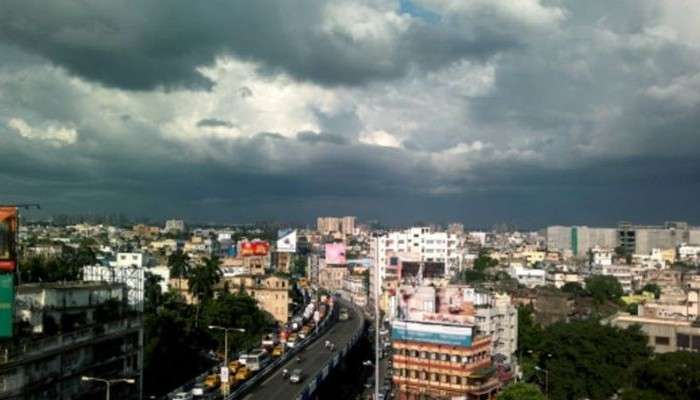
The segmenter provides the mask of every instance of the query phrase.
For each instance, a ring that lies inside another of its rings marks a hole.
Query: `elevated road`
[[[351,319],[344,321],[338,321],[301,353],[302,362],[298,362],[293,358],[274,372],[253,390],[243,397],[244,400],[267,400],[272,399],[287,400],[296,399],[302,392],[312,378],[316,376],[336,353],[351,340],[354,334],[362,328],[364,316],[349,302],[337,299],[336,306],[344,307],[348,309]],[[303,380],[299,383],[291,383],[288,379],[282,377],[282,369],[287,369],[290,373],[295,369],[301,369],[303,373]],[[324,346],[326,339],[335,345],[336,350],[332,352]]]

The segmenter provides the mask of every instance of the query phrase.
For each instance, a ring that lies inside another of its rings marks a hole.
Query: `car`
[[[178,392],[173,396],[172,400],[193,400],[193,397],[191,393],[187,392]]]
[[[202,383],[196,383],[194,387],[191,392],[194,398],[195,397],[202,397],[207,389],[206,385]]]
[[[301,369],[294,369],[291,373],[289,379],[290,382],[294,383],[298,383],[302,381],[303,377],[303,373]]]

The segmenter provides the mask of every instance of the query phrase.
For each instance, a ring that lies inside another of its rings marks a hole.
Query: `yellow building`
[[[259,307],[272,315],[275,319],[281,323],[287,323],[289,316],[288,308],[289,302],[289,279],[284,277],[273,275],[262,276],[258,275],[239,275],[241,276],[227,277],[221,281],[221,285],[228,284],[228,288],[229,292],[234,293],[242,288],[252,297],[258,302]]]

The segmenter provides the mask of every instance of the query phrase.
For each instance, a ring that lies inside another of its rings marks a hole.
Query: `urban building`
[[[614,249],[617,245],[617,231],[613,228],[596,228],[584,226],[550,226],[546,228],[546,241],[548,250],[561,251],[570,251],[575,256],[585,256],[589,251],[595,247],[607,249]]]
[[[686,222],[667,222],[662,226],[650,226],[634,225],[627,223],[621,223],[617,230],[618,242],[627,252],[635,254],[647,254],[651,253],[653,249],[674,249],[684,243],[689,243],[691,230]]]
[[[610,324],[623,329],[633,326],[638,325],[647,337],[649,346],[653,348],[654,352],[659,353],[682,351],[700,352],[700,323],[696,321],[655,318],[625,314],[617,314],[609,320]]]
[[[337,291],[343,289],[344,282],[349,273],[349,269],[344,266],[327,266],[318,270],[318,282],[319,286],[330,291]]]
[[[222,280],[221,285],[228,285],[229,292],[235,293],[242,289],[257,301],[260,308],[269,313],[280,323],[286,323],[289,318],[289,279],[285,277],[274,275],[263,276],[249,275],[240,275],[242,276],[226,277]]]
[[[317,218],[317,229],[321,234],[340,233],[344,235],[352,235],[355,230],[356,217],[352,216],[346,216],[344,217],[321,217]]]
[[[25,330],[20,338],[11,344],[4,345],[0,355],[0,399],[91,399],[104,397],[104,385],[83,384],[80,376],[89,376],[101,378],[131,378],[137,382],[133,385],[120,385],[112,388],[112,397],[122,399],[140,399],[141,388],[143,332],[140,315],[128,307],[125,287],[120,284],[85,282],[69,282],[65,283],[26,284],[17,286],[16,307],[16,322]]]
[[[546,283],[546,271],[542,269],[526,268],[521,266],[511,265],[508,270],[509,275],[519,283],[529,288],[533,288],[539,286],[544,286]]]
[[[450,399],[454,398],[473,399],[493,399],[501,386],[493,361],[493,338],[475,324],[477,312],[474,300],[478,303],[483,303],[486,297],[477,293],[471,288],[460,286],[437,287],[404,285],[399,290],[399,308],[396,319],[392,321],[391,337],[393,350],[393,383],[398,389],[398,399]]]
[[[183,220],[167,220],[165,224],[164,230],[164,233],[181,233],[185,231],[185,224]]]

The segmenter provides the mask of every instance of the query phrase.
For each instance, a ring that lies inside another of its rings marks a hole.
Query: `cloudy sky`
[[[679,218],[700,224],[700,18],[700,2],[693,0],[401,0],[189,1],[40,0],[4,0],[0,12],[0,202],[41,202],[45,213],[121,212],[154,218],[178,216],[193,220],[237,222],[260,220],[309,221],[318,214],[352,214],[391,223],[459,220],[473,227],[508,221],[528,228],[553,223],[613,224],[622,219],[650,223]]]

